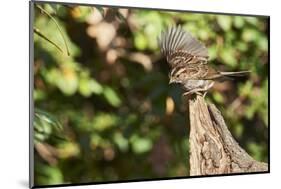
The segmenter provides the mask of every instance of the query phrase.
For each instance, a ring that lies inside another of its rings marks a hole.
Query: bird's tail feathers
[[[246,76],[252,71],[239,71],[237,72],[220,72],[221,75],[231,77],[237,77]]]
[[[221,82],[222,82],[226,80],[234,80],[236,76],[237,77],[244,77],[248,75],[251,71],[239,71],[237,72],[221,72],[219,73],[220,77],[217,77],[217,80]]]

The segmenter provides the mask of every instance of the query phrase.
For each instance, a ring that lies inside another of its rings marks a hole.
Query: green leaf
[[[61,28],[55,18],[48,12],[39,5],[36,5],[37,9],[38,8],[44,13],[51,18],[57,27],[59,31],[59,32],[61,35],[63,39],[66,49],[67,55],[71,55],[70,54],[67,42],[66,43],[66,39],[61,29]]]
[[[115,143],[116,143],[120,150],[124,152],[128,150],[129,143],[127,139],[120,133],[115,133],[114,138]]]
[[[258,44],[261,50],[266,51],[268,51],[268,39],[265,37],[261,37],[260,39],[259,37]]]
[[[63,51],[57,44],[44,34],[37,28],[34,27],[33,30],[35,34],[36,34],[47,41],[55,47],[62,53],[63,53]]]
[[[239,16],[235,16],[234,19],[234,26],[237,28],[242,28],[243,27],[245,22],[243,18],[244,17]]]
[[[244,84],[240,86],[242,87],[239,87],[239,94],[242,96],[249,96],[251,93],[253,89],[253,83],[250,81],[248,81]]]
[[[40,163],[37,163],[36,171],[37,179],[39,183],[44,185],[57,184],[62,184],[64,181],[63,174],[61,171],[61,169],[55,166],[51,166]]]
[[[34,115],[35,113],[35,117],[39,119],[40,121],[49,123],[49,124],[53,125],[56,129],[61,130],[62,130],[63,127],[62,126],[60,123],[54,116],[47,112],[41,109],[37,108],[35,108]]]
[[[101,94],[103,92],[103,88],[102,85],[99,84],[96,80],[87,78],[82,78],[81,80],[80,78],[79,87],[79,91],[83,96],[88,97],[92,95],[92,93],[99,94]]]
[[[34,127],[34,138],[35,142],[41,142],[46,140],[51,137],[53,137],[57,139],[65,139],[62,137],[55,134],[57,133],[61,133],[63,128],[61,124],[54,116],[47,112],[43,110],[36,108],[35,107],[34,114],[34,119],[33,123]]]
[[[220,103],[224,103],[224,97],[221,93],[217,92],[214,92],[213,94],[213,98],[214,98],[216,102]]]
[[[246,42],[255,41],[257,39],[258,35],[257,31],[253,29],[245,29],[244,31],[243,29],[242,38],[242,39],[246,41]]]
[[[150,138],[141,138],[135,135],[134,135],[131,141],[132,143],[132,151],[133,149],[134,153],[139,154],[147,152],[150,150],[151,150],[152,146],[152,142]]]
[[[229,16],[218,16],[217,20],[219,25],[224,31],[228,31],[231,27],[232,23],[231,17]]]
[[[108,87],[104,87],[103,93],[105,98],[106,98],[106,99],[112,106],[117,107],[121,105],[121,100],[117,94],[112,88],[107,86]]]
[[[237,61],[235,57],[235,49],[229,48],[225,48],[221,51],[220,55],[223,61],[223,63],[232,67],[236,67],[237,63]]]
[[[141,50],[145,50],[147,48],[148,44],[148,43],[147,39],[145,35],[139,32],[137,33],[136,34],[134,39],[134,43],[137,49]]]
[[[248,148],[251,154],[253,154],[254,158],[259,161],[263,158],[261,158],[262,156],[262,149],[263,147],[261,145],[254,142],[251,142],[247,144],[247,148]]]
[[[46,98],[47,98],[47,93],[45,91],[38,89],[34,89],[33,94],[34,101],[38,101],[43,100]]]
[[[58,10],[58,9],[60,5],[56,4],[44,4],[44,9],[51,14],[57,14]]]
[[[75,77],[69,78],[66,77],[60,78],[59,79],[57,82],[57,85],[60,90],[66,95],[70,96],[74,94],[77,90],[78,86],[78,81],[76,75]]]
[[[92,125],[94,129],[99,131],[103,131],[111,127],[116,126],[118,121],[118,117],[117,116],[113,114],[100,113],[96,115],[95,115],[93,120]]]
[[[93,93],[97,94],[101,94],[103,90],[103,89],[102,85],[97,82],[96,80],[92,79],[89,81],[89,86],[91,89]]]

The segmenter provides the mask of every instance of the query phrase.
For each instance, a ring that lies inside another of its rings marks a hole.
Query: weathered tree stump
[[[254,160],[245,150],[241,148],[232,136],[225,123],[224,119],[219,111],[214,104],[207,105],[202,96],[198,96],[194,99],[190,99],[189,102],[190,130],[190,136],[189,140],[190,144],[190,176],[236,173],[251,172],[262,172],[268,171],[268,164]]]

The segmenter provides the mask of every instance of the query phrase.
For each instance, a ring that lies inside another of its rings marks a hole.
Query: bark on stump
[[[264,172],[268,171],[268,164],[254,160],[245,150],[241,148],[232,136],[226,125],[223,117],[218,109],[213,104],[207,105],[202,96],[198,96],[194,99],[189,100],[190,131],[190,136],[189,140],[190,144],[190,176],[236,173],[249,172]]]

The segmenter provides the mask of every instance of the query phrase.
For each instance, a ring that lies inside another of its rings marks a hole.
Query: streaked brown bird
[[[213,86],[215,81],[223,81],[232,77],[243,76],[249,73],[249,71],[229,72],[224,72],[218,71],[208,65],[208,52],[206,47],[195,38],[188,32],[183,30],[180,26],[172,27],[161,33],[158,39],[158,43],[160,47],[162,53],[166,58],[171,68],[170,75],[169,74],[170,79],[169,83],[180,83],[185,91],[184,95],[186,95],[194,93],[199,94],[204,93],[203,97],[209,89]]]

